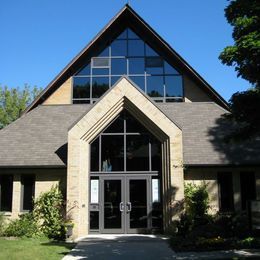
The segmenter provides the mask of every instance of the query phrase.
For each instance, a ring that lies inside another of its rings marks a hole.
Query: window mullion
[[[151,151],[151,140],[149,137],[149,170],[151,173],[152,169],[152,157],[151,154],[152,156]]]
[[[124,119],[124,172],[126,172],[126,119]]]
[[[101,153],[102,149],[101,151],[102,147],[101,145],[102,139],[101,140],[102,136],[100,134],[99,139],[99,172],[101,172],[102,166],[101,165],[102,161],[101,157],[102,155],[102,151]]]

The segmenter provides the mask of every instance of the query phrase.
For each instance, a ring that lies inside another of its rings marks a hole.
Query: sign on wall
[[[250,202],[250,218],[251,226],[252,230],[260,230],[260,200],[255,200]]]
[[[99,180],[93,179],[95,180],[91,180],[91,191],[90,198],[91,196],[90,203],[99,203]]]
[[[160,202],[160,196],[159,183],[159,179],[152,179],[152,202]]]

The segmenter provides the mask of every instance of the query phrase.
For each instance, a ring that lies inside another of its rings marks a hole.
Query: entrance
[[[101,233],[143,233],[148,231],[151,226],[149,214],[151,211],[151,207],[150,184],[149,177],[136,177],[101,177],[101,196],[102,200],[101,207]]]
[[[126,111],[123,111],[107,128],[96,137],[91,144],[90,173],[90,232],[107,233],[146,233],[154,229],[160,229],[162,225],[161,177],[161,143],[140,123]]]

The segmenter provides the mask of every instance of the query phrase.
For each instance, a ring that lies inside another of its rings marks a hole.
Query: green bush
[[[3,214],[1,212],[0,215],[0,236],[3,236],[5,227],[5,219]]]
[[[62,194],[57,186],[51,188],[51,190],[42,194],[35,200],[34,207],[34,215],[37,222],[40,226],[41,231],[49,238],[57,240],[65,240],[66,230],[65,223],[63,215],[64,209],[64,202]]]
[[[184,194],[185,192],[185,206],[186,212],[193,220],[200,219],[206,218],[209,207],[209,198],[206,184],[198,185],[192,184],[190,183],[185,185]]]
[[[248,237],[244,239],[239,241],[240,247],[243,248],[260,248],[260,239],[258,238],[252,237]]]
[[[193,227],[193,221],[191,217],[185,213],[184,213],[180,216],[180,220],[178,221],[177,222],[176,226],[178,234],[179,235],[184,237],[188,235],[191,231]]]
[[[203,224],[209,224],[210,218],[207,212],[209,208],[209,198],[206,184],[198,185],[192,184],[190,183],[185,185],[184,193],[185,197],[185,212],[181,215],[180,220],[175,223],[177,230],[177,235],[186,236],[197,226],[201,226]]]
[[[6,236],[25,237],[33,237],[39,235],[40,233],[36,224],[32,213],[26,213],[20,216],[19,215],[19,219],[12,220],[7,226],[4,232],[5,237]]]

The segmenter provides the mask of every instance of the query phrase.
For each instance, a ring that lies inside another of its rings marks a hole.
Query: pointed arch
[[[138,120],[152,133],[162,142],[162,157],[163,165],[162,169],[163,191],[163,199],[164,229],[168,228],[172,220],[177,215],[172,215],[174,206],[183,200],[184,194],[183,188],[184,182],[183,178],[182,157],[182,130],[172,121],[139,89],[127,78],[124,77],[95,104],[91,110],[75,123],[69,131],[68,136],[68,158],[67,189],[68,199],[70,202],[77,201],[80,208],[74,208],[71,212],[76,225],[73,235],[77,237],[88,234],[88,204],[89,184],[88,184],[90,168],[90,144],[93,139],[115,119],[115,117],[125,109],[130,113]]]

